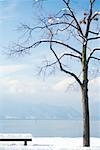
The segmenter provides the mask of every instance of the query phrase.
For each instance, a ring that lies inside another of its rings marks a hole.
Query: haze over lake
[[[76,120],[0,120],[0,133],[30,133],[34,136],[32,137],[82,137],[82,121]],[[91,137],[99,137],[100,139],[100,121],[91,121]]]

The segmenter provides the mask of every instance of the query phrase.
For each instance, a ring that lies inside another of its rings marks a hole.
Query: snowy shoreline
[[[23,142],[0,142],[0,150],[100,150],[100,138],[92,137],[91,138],[91,146],[89,147],[83,147],[82,144],[83,139],[81,137],[77,138],[70,138],[54,137],[33,137],[31,142],[26,143],[29,145],[25,146],[24,147]]]

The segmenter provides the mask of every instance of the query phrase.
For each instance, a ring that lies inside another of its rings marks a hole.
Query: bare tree
[[[57,12],[51,16],[40,17],[40,25],[34,26],[36,27],[32,27],[29,25],[23,24],[22,27],[28,34],[28,38],[27,40],[29,41],[30,36],[33,35],[34,31],[38,31],[45,34],[41,35],[46,38],[42,39],[39,35],[39,40],[35,42],[32,38],[31,40],[31,44],[28,43],[28,46],[23,44],[16,44],[14,45],[16,46],[11,49],[11,54],[21,54],[29,52],[29,50],[38,46],[41,44],[48,44],[51,52],[53,53],[55,60],[50,63],[49,61],[46,61],[46,65],[41,68],[42,71],[52,66],[54,66],[59,67],[62,72],[71,76],[76,80],[80,87],[82,95],[83,120],[83,146],[90,146],[90,134],[89,107],[88,92],[89,74],[88,76],[89,70],[89,65],[92,60],[99,61],[100,61],[100,45],[96,47],[95,43],[99,43],[100,37],[99,18],[100,12],[93,9],[96,2],[96,0],[88,0],[89,6],[89,8],[87,12],[85,11],[79,15],[80,14],[77,15],[74,11],[71,6],[71,0],[61,0],[61,5],[62,3],[65,7]],[[79,76],[76,70],[72,66],[72,71],[71,69],[67,67],[67,61],[70,57],[71,61],[77,61],[76,65],[77,64],[79,63],[80,64],[76,67],[80,69],[81,75]],[[42,0],[38,0],[37,2],[44,1]]]

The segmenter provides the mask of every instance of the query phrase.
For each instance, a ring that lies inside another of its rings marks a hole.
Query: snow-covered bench
[[[32,135],[30,134],[0,134],[0,141],[10,142],[13,141],[17,141],[15,142],[20,141],[18,142],[23,141],[24,141],[24,145],[26,146],[27,145],[27,141],[32,141]]]

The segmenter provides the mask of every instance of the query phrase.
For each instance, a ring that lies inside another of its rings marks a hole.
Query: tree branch
[[[92,11],[93,7],[92,6],[94,2],[95,1],[92,1],[90,0],[90,6],[89,15],[87,19],[87,25],[85,35],[86,40],[87,39],[89,32],[89,30],[91,22]]]
[[[73,12],[69,6],[69,4],[70,3],[66,2],[66,0],[63,0],[63,1],[67,6],[67,7],[69,10],[77,26],[78,30],[83,38],[84,38],[84,35],[80,26],[78,22],[76,17],[75,16]]]
[[[70,75],[75,78],[75,79],[79,84],[82,89],[82,84],[79,78],[73,73],[64,69],[62,66],[62,64],[59,59],[57,55],[53,49],[52,47],[52,43],[50,43],[50,48],[57,60],[61,71],[65,72],[65,73]]]
[[[100,58],[91,56],[90,59],[94,59],[100,61]]]
[[[91,40],[95,40],[100,39],[100,36],[98,36],[96,37],[88,38],[87,41]]]
[[[58,61],[58,60],[51,63],[50,64],[47,60],[44,62],[48,63],[44,66],[40,68],[42,69],[39,71],[42,72],[42,70],[48,68],[46,67],[51,67],[59,62]],[[80,59],[81,61],[81,57],[79,56],[78,56],[68,53],[66,55],[66,53],[62,55],[58,58],[59,60],[59,61],[65,56],[70,56],[74,58]],[[65,66],[63,63],[62,66]],[[67,66],[67,68],[68,68],[68,67]]]
[[[93,20],[96,16],[100,15],[100,12],[96,12],[91,16],[91,20]]]
[[[91,5],[94,5],[92,4],[96,1],[94,0],[90,0]]]
[[[69,48],[70,49],[82,56],[82,53],[69,45],[64,43],[60,41],[52,40],[53,41],[49,40],[42,40],[38,41],[31,46],[31,47],[35,47],[40,44],[43,43],[50,43],[50,42],[62,45]]]
[[[11,56],[12,55],[16,53],[23,53],[28,50],[34,47],[34,48],[40,44],[43,43],[50,43],[50,42],[58,44],[66,47],[75,52],[81,56],[82,56],[82,53],[76,49],[67,44],[64,43],[60,41],[52,40],[53,41],[46,39],[48,40],[41,40],[36,42],[29,46],[25,47],[19,44],[15,44],[15,45],[10,52],[11,52]]]
[[[91,59],[93,54],[94,54],[95,51],[100,51],[100,48],[96,48],[94,49],[93,49],[89,56],[87,60],[87,63],[89,63],[90,59]]]
[[[24,29],[29,30],[31,32],[34,30],[39,29],[43,29],[47,28],[47,26],[50,27],[58,25],[68,25],[69,28],[70,26],[73,27],[73,28],[78,30],[78,29],[75,25],[71,24],[73,23],[73,21],[69,22],[71,23],[63,21],[59,22],[52,23],[47,25],[47,24],[42,21],[45,25],[45,26],[37,26],[33,28],[28,26],[29,25],[22,25]]]
[[[89,31],[89,33],[97,35],[99,35],[99,32]]]
[[[78,28],[74,25],[72,24],[73,20],[72,19],[71,23],[67,22],[62,22],[64,21],[60,22],[54,23],[48,25],[48,27],[58,25],[62,24],[60,25],[68,25],[78,30]]]
[[[69,53],[65,53],[62,55],[61,56],[59,59],[59,60],[65,56],[70,56],[74,58],[76,58],[82,61],[82,57]]]
[[[82,59],[82,57],[69,53],[66,53],[61,56],[61,57],[65,56],[69,56],[80,59],[81,61]]]

